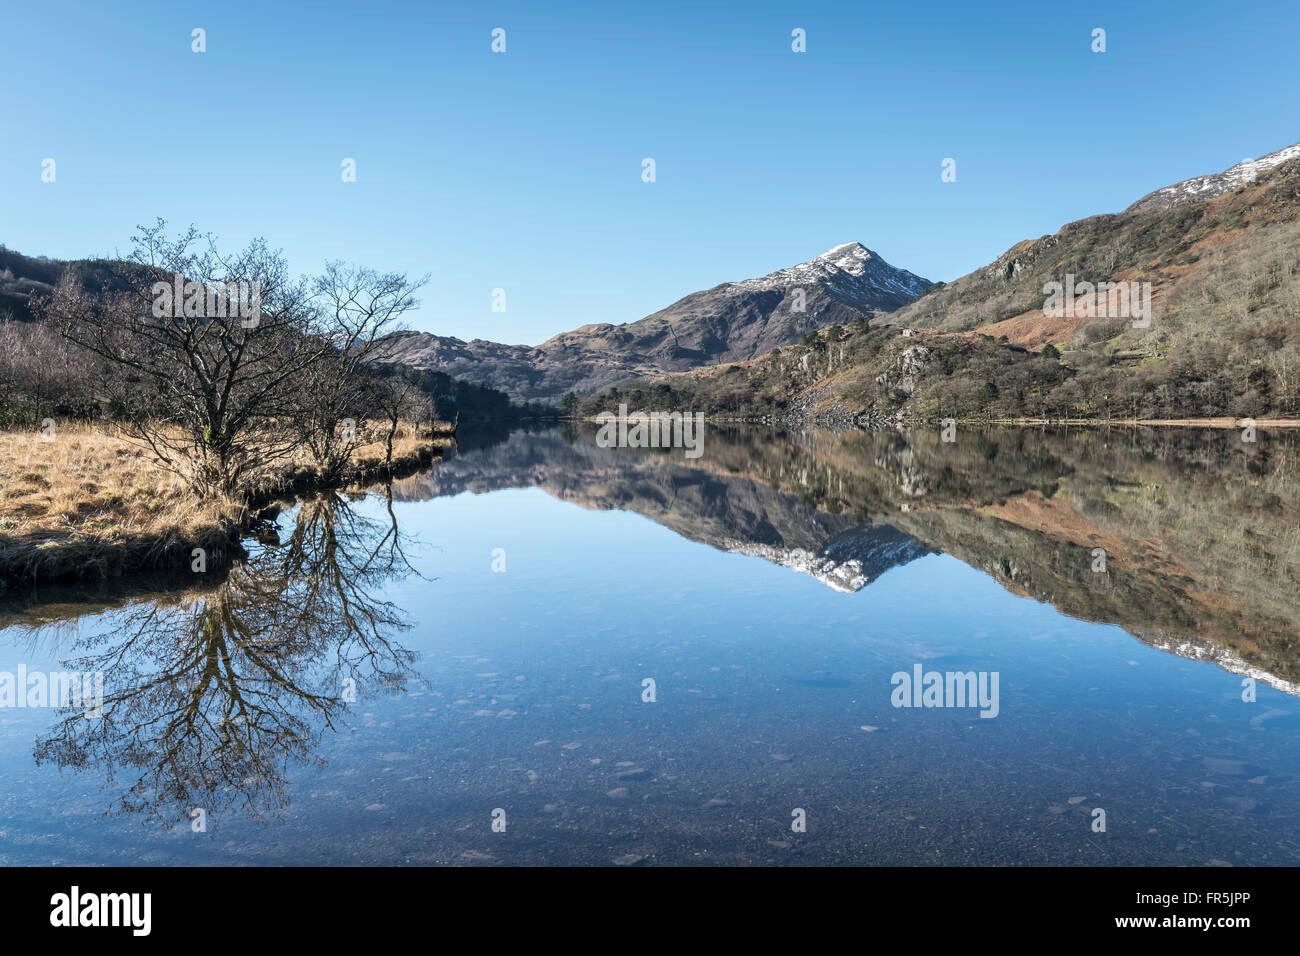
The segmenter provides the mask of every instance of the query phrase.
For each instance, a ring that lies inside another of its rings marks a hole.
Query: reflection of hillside
[[[534,485],[586,507],[637,511],[685,536],[723,549],[758,555],[815,575],[833,586],[855,590],[889,567],[934,549],[988,572],[1012,592],[1045,601],[1074,617],[1118,625],[1152,646],[1219,662],[1232,671],[1263,671],[1274,684],[1300,684],[1300,615],[1294,598],[1300,582],[1299,436],[1261,434],[1256,445],[1242,443],[1237,431],[965,431],[950,445],[931,432],[711,431],[701,459],[690,461],[661,452],[600,449],[586,436],[514,436],[502,445],[462,456],[401,484],[395,493],[410,498]],[[1106,551],[1106,572],[1093,571],[1095,548]],[[865,573],[856,575],[849,561],[859,561]]]
[[[1299,437],[1289,433],[1260,436],[1257,444],[1242,443],[1238,431],[1049,431],[1005,430],[959,432],[956,443],[943,443],[936,432],[804,433],[792,436],[793,455],[803,463],[792,469],[790,449],[751,444],[748,474],[796,492],[826,510],[884,519],[931,548],[946,552],[989,573],[1014,592],[1048,602],[1071,616],[1119,625],[1153,646],[1217,661],[1234,671],[1263,670],[1273,683],[1300,684],[1300,615],[1294,598],[1300,581]],[[1107,572],[1093,572],[1094,548],[1106,550]]]
[[[1297,507],[1296,437],[1286,435],[1247,445],[1236,432],[1046,432],[1008,430],[960,435],[956,444],[944,444],[932,433],[857,433],[839,438],[822,433],[796,443],[807,450],[812,487],[824,487],[833,475],[836,493],[818,498],[818,507],[880,515],[920,541],[990,573],[1013,592],[1049,602],[1070,616],[1117,624],[1155,646],[1187,649],[1195,656],[1217,656],[1194,648],[1208,642],[1240,661],[1231,668],[1259,667],[1283,682],[1300,683],[1300,621],[1294,597],[1300,578],[1300,511]],[[1106,573],[1093,571],[1095,548],[1106,551]]]

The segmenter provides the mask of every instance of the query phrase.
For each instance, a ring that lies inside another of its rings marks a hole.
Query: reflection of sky
[[[533,489],[396,504],[403,531],[419,541],[407,551],[424,576],[393,585],[390,597],[410,612],[413,628],[396,640],[417,651],[430,687],[396,698],[364,699],[352,712],[351,727],[322,741],[326,770],[294,774],[292,807],[272,832],[229,818],[212,841],[180,829],[164,836],[143,833],[129,820],[90,822],[109,802],[92,778],[32,769],[31,744],[49,715],[29,711],[0,714],[0,753],[5,819],[0,851],[8,862],[133,860],[125,848],[142,838],[156,861],[442,862],[487,857],[504,862],[610,862],[612,845],[665,862],[689,862],[692,849],[710,845],[712,858],[762,862],[791,807],[808,805],[824,828],[810,828],[803,863],[832,858],[858,862],[1294,863],[1300,814],[1295,701],[1261,684],[1256,704],[1240,702],[1240,677],[1152,649],[1115,627],[1070,620],[1048,605],[1010,595],[988,575],[941,554],[891,570],[857,594],[838,593],[807,575],[691,542],[634,513],[588,511]],[[918,663],[935,670],[998,671],[1001,715],[981,721],[976,710],[892,709],[890,675]],[[506,806],[531,842],[493,844],[479,834],[492,807]],[[1088,810],[1107,808],[1110,832],[1091,834]],[[0,668],[12,670],[23,656],[7,641],[0,649]],[[620,784],[620,762],[652,775]],[[645,677],[656,680],[657,703],[640,702]],[[496,548],[505,549],[506,573],[491,571]],[[702,806],[721,824],[697,828]]]

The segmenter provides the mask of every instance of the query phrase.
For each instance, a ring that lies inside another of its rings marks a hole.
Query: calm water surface
[[[100,671],[106,679],[102,717],[53,708],[0,708],[0,860],[7,864],[1120,864],[1267,865],[1300,863],[1300,630],[1297,626],[1297,442],[1276,436],[1243,447],[1236,433],[968,433],[951,446],[926,433],[708,432],[704,457],[687,461],[681,451],[598,448],[589,433],[555,431],[463,441],[459,454],[391,487],[310,500],[285,511],[237,568],[178,580],[12,595],[0,629],[0,672]],[[998,675],[997,716],[969,707],[893,707],[891,675],[914,669]]]

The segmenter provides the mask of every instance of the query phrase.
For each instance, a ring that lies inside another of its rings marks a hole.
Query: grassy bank
[[[99,577],[189,565],[193,548],[204,548],[209,567],[222,566],[259,509],[277,498],[314,487],[352,483],[430,463],[450,439],[450,434],[404,424],[395,437],[391,466],[385,461],[386,445],[378,439],[358,448],[343,476],[325,476],[305,457],[289,459],[267,476],[249,501],[201,500],[180,479],[160,466],[145,449],[119,435],[113,426],[68,423],[60,425],[52,442],[33,431],[0,432],[0,583]]]

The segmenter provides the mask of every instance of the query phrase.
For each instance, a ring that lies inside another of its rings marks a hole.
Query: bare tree
[[[303,438],[320,468],[328,474],[338,473],[360,442],[361,424],[379,411],[386,415],[393,406],[394,394],[371,380],[370,368],[390,358],[387,337],[400,329],[400,318],[419,304],[413,293],[427,281],[427,276],[413,282],[399,273],[382,273],[332,260],[310,286],[332,349],[314,364],[300,394],[302,401],[298,417],[305,430]],[[395,423],[389,431],[389,460]],[[383,408],[375,409],[376,399],[383,399]],[[352,428],[343,427],[351,419]]]
[[[105,359],[109,367],[104,384],[128,433],[149,447],[164,466],[184,476],[201,495],[245,494],[264,469],[293,452],[304,438],[294,423],[304,373],[332,351],[328,330],[321,326],[307,282],[290,278],[284,257],[259,238],[237,253],[226,254],[192,228],[173,239],[167,236],[162,219],[151,227],[139,227],[131,256],[117,268],[116,281],[95,294],[65,277],[51,298],[37,305],[42,315],[54,320],[66,338]]]
[[[95,358],[81,348],[67,341],[42,323],[18,321],[0,313],[0,413],[9,424],[37,424],[48,415],[64,414],[90,418],[97,408],[91,385]]]
[[[413,422],[418,430],[420,422],[428,421],[431,428],[434,410],[433,402],[417,385],[398,372],[385,377],[374,379],[369,390],[374,407],[385,423],[386,465],[391,466],[393,459],[393,443],[400,424],[404,419]]]

